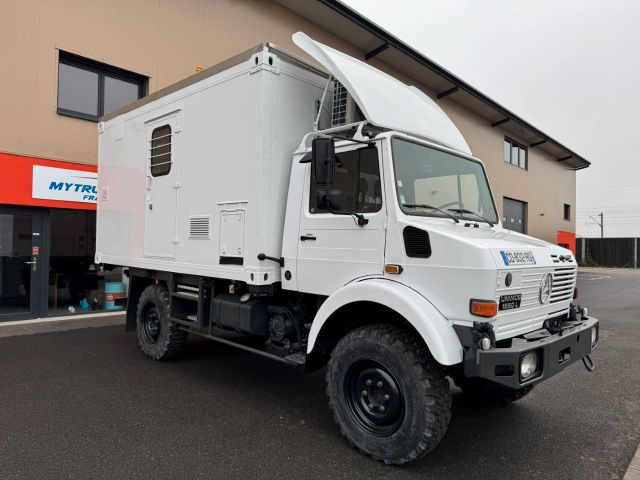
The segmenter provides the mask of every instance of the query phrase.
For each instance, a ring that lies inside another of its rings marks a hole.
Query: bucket
[[[116,305],[116,300],[120,299],[125,297],[125,287],[124,283],[120,282],[105,282],[105,297],[104,306],[105,310],[114,310],[121,309],[121,307]]]

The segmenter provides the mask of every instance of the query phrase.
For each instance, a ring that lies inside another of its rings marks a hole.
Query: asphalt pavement
[[[142,356],[133,333],[125,333],[120,325],[0,337],[0,479],[69,478],[196,479],[200,478],[359,479],[363,478],[425,479],[494,478],[621,479],[640,441],[640,271],[590,270],[579,273],[580,300],[601,322],[601,343],[593,357],[596,368],[591,374],[579,362],[535,388],[531,394],[515,404],[504,407],[484,407],[471,404],[454,388],[452,422],[442,444],[425,459],[405,467],[391,467],[375,462],[350,448],[340,435],[328,409],[323,370],[305,376],[284,365],[199,338],[191,338],[185,356],[172,362],[154,362]]]

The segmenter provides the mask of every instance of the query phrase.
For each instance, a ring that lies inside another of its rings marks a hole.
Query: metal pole
[[[320,118],[323,108],[326,96],[333,78],[334,77],[330,76],[329,77],[321,98],[317,116],[314,121],[313,126],[313,130],[318,132]]]
[[[600,216],[601,238],[604,238],[604,215],[602,211],[599,216]]]

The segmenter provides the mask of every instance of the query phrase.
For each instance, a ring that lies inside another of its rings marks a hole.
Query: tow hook
[[[586,356],[582,358],[582,360],[586,369],[590,372],[594,371],[595,365],[594,367],[594,363],[590,355],[586,355]]]

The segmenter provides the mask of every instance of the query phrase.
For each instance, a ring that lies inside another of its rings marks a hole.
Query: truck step
[[[298,368],[303,367],[305,363],[306,355],[304,352],[298,352],[289,354],[284,356],[268,351],[263,348],[258,348],[246,345],[239,342],[200,331],[194,330],[187,327],[181,327],[190,333],[198,335],[220,343],[263,356]]]
[[[185,299],[194,301],[198,301],[199,299],[199,294],[197,293],[185,292],[177,292],[171,294],[173,297]]]
[[[304,352],[297,352],[286,355],[284,358],[290,361],[299,365],[304,365],[306,360],[306,353]]]

